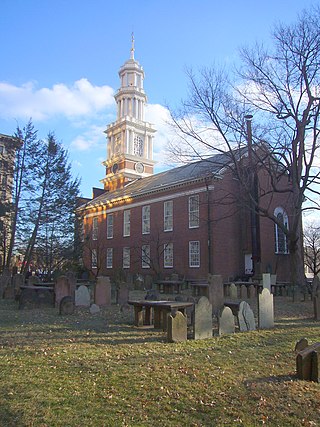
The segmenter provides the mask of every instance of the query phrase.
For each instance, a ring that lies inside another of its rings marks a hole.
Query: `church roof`
[[[131,199],[147,195],[153,193],[167,190],[171,188],[177,187],[198,181],[202,181],[207,178],[214,178],[219,179],[223,170],[230,161],[230,152],[225,152],[209,158],[178,167],[156,174],[143,178],[138,179],[129,183],[123,188],[108,192],[103,193],[103,194],[91,200],[87,203],[79,207],[80,210],[106,205],[130,198]]]

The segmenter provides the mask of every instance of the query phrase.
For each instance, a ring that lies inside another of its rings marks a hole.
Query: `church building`
[[[119,69],[120,87],[115,96],[117,107],[117,119],[106,128],[107,144],[107,158],[105,162],[105,176],[102,180],[104,189],[94,189],[93,199],[87,200],[77,210],[82,223],[83,264],[93,275],[122,276],[150,276],[155,279],[169,277],[174,273],[188,279],[205,279],[209,273],[222,275],[225,281],[252,276],[254,272],[250,213],[245,207],[236,209],[226,202],[229,194],[242,192],[240,185],[226,166],[230,159],[227,153],[162,172],[154,175],[153,145],[156,131],[151,124],[145,121],[144,112],[147,99],[143,86],[144,80],[144,70],[135,58],[134,42],[132,42],[130,59]],[[269,272],[277,275],[280,280],[288,278],[289,260],[287,243],[283,232],[269,219],[261,218],[259,222],[258,261],[260,272]],[[276,194],[265,203],[272,204],[275,214],[279,214],[289,227],[287,209],[281,198],[281,194]]]

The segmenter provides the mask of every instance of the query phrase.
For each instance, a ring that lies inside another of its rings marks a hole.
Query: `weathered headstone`
[[[308,340],[305,338],[300,339],[296,344],[295,349],[295,351],[296,353],[301,351],[308,347]]]
[[[224,307],[221,312],[220,316],[218,318],[218,331],[219,335],[230,334],[234,333],[235,331],[235,321],[234,316],[231,309],[228,307]]]
[[[268,329],[274,327],[274,311],[273,294],[266,288],[264,288],[258,297],[258,321],[259,329]]]
[[[212,338],[213,330],[212,332],[213,327],[212,316],[212,305],[209,301],[208,298],[203,296],[199,300],[197,304],[196,303],[194,308],[193,325],[193,339],[203,339]]]
[[[316,275],[315,275],[312,281],[312,297],[319,296],[320,298],[320,280],[318,276]]]
[[[251,299],[255,298],[257,293],[256,292],[256,287],[253,285],[249,285],[248,290],[248,298]]]
[[[229,294],[231,299],[237,299],[238,297],[238,293],[237,286],[233,283],[232,283],[229,288]]]
[[[59,276],[57,279],[55,286],[55,303],[58,308],[59,308],[61,299],[66,296],[70,296],[72,297],[70,284],[68,278],[65,276]]]
[[[82,285],[76,290],[75,295],[75,305],[78,306],[89,307],[91,298],[90,297],[90,293],[88,289],[85,285]]]
[[[62,315],[71,315],[74,313],[75,307],[74,301],[72,297],[70,296],[65,296],[60,300],[59,309],[59,314]]]
[[[100,311],[100,307],[96,304],[92,304],[89,309],[90,313],[91,314],[93,315],[99,313]]]
[[[313,297],[314,312],[314,316],[315,320],[320,320],[320,295],[317,295]]]
[[[242,299],[246,299],[248,296],[247,286],[243,284],[242,286],[241,284],[240,291],[240,298]]]
[[[170,342],[177,342],[186,341],[187,339],[187,318],[182,312],[178,311],[174,314],[169,314],[168,316],[167,333],[167,341]]]
[[[74,299],[75,295],[76,285],[77,281],[75,273],[72,271],[67,271],[66,275],[68,279],[70,288],[70,294],[73,299]]]
[[[117,299],[117,304],[121,305],[126,304],[129,298],[129,288],[127,284],[128,283],[120,282],[118,286]]]
[[[212,311],[214,315],[218,315],[223,306],[224,300],[224,290],[222,276],[220,275],[215,275],[209,274],[208,277],[208,293],[209,301],[212,306]]]
[[[110,278],[106,276],[99,276],[97,279],[97,283],[95,284],[94,295],[94,303],[100,306],[110,306],[111,304],[111,287]]]
[[[251,331],[256,330],[256,326],[253,312],[249,304],[245,301],[241,301],[240,306],[239,304],[238,318],[239,330],[242,332],[247,331]]]
[[[264,273],[263,276],[263,288],[267,288],[271,293],[271,277],[270,273]]]

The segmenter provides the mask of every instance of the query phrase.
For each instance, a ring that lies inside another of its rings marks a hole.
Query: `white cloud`
[[[21,86],[17,86],[4,82],[0,82],[0,118],[12,118],[28,120],[30,117],[34,120],[47,120],[55,116],[60,115],[65,116],[70,119],[81,116],[88,115],[93,115],[109,106],[114,106],[113,89],[108,86],[93,86],[86,78],[82,78],[70,86],[60,83],[55,85],[51,88],[37,88],[35,83],[30,82],[26,83]]]
[[[94,125],[90,125],[88,129],[78,136],[72,141],[70,145],[72,150],[79,151],[87,151],[93,148],[100,147],[103,145],[106,145],[106,139],[104,133],[105,127]]]

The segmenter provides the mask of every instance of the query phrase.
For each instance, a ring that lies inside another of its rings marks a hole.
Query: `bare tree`
[[[320,272],[320,226],[313,223],[305,226],[304,229],[304,247],[305,263],[314,276],[318,275]]]
[[[180,111],[171,113],[175,128],[182,139],[174,141],[169,148],[170,154],[181,160],[189,160],[205,158],[209,161],[224,161],[225,170],[229,170],[238,181],[242,192],[230,195],[228,200],[239,206],[244,205],[256,215],[269,218],[282,230],[286,237],[290,253],[292,281],[296,285],[304,285],[302,227],[302,214],[304,210],[319,209],[319,168],[315,162],[319,149],[319,123],[320,101],[319,85],[320,73],[320,10],[318,6],[302,12],[291,26],[279,25],[274,29],[273,36],[274,45],[271,50],[259,45],[241,50],[242,66],[231,79],[224,70],[210,69],[202,70],[198,76],[189,70],[189,94]],[[289,215],[289,225],[271,209],[274,194],[280,194],[290,207]],[[262,184],[261,175],[266,178],[267,185]],[[215,156],[210,160],[210,156],[220,153],[220,157]],[[254,118],[251,126],[252,114]]]

